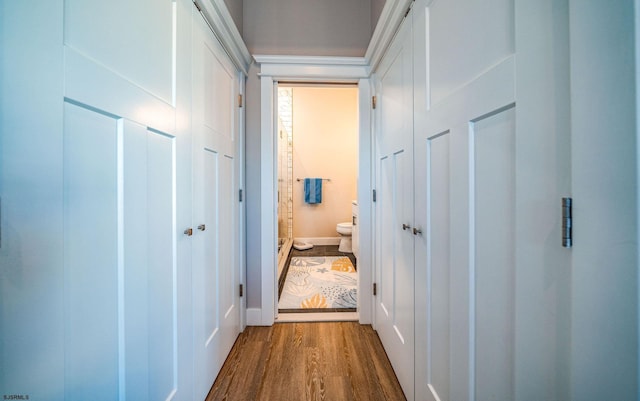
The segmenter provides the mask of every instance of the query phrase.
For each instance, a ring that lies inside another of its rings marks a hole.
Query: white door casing
[[[370,119],[370,84],[365,59],[357,57],[315,57],[254,55],[255,60],[260,64],[260,98],[261,119],[260,124],[261,140],[260,161],[261,200],[260,211],[261,219],[260,230],[261,308],[247,311],[247,323],[254,325],[273,325],[277,315],[277,211],[276,136],[277,129],[275,109],[276,101],[276,85],[278,81],[297,82],[338,82],[357,83],[359,90],[359,168],[358,196],[360,219],[360,253],[359,266],[372,266],[372,247],[371,230],[367,230],[372,220],[371,214],[372,202],[370,197],[360,195],[371,193],[371,181],[369,181],[371,170],[369,155],[371,154]],[[359,269],[358,292],[358,309],[359,321],[364,324],[371,322],[371,269]]]

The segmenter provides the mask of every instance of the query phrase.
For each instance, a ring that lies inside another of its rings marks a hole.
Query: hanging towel
[[[314,204],[321,203],[322,199],[322,178],[304,178],[304,199],[306,203],[310,204]]]

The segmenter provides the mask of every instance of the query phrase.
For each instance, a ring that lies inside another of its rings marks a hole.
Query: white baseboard
[[[357,312],[332,312],[328,313],[279,313],[276,321],[280,323],[285,322],[329,322],[352,321],[358,321],[359,317]]]
[[[294,242],[299,242],[310,243],[314,245],[338,245],[340,242],[340,237],[316,237],[314,238],[294,238]]]
[[[246,318],[247,326],[261,326],[263,325],[262,320],[262,309],[260,308],[247,308],[246,311]]]

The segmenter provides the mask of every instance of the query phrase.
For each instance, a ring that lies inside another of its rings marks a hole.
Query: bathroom
[[[334,264],[328,270],[341,270],[339,280],[356,280],[355,285],[349,288],[336,290],[355,302],[357,282],[356,261],[353,248],[354,224],[357,211],[358,115],[358,87],[350,84],[311,84],[279,83],[278,91],[277,169],[278,173],[278,262],[279,294],[292,286],[296,295],[303,296],[306,290],[295,283],[296,276],[306,284],[310,280],[307,276],[310,264],[320,263],[323,258]],[[280,312],[290,312],[290,309],[306,308],[305,312],[324,310],[334,312],[355,311],[356,304],[339,300],[332,308],[330,295],[326,304],[289,307],[279,306]],[[305,193],[305,187],[316,183],[321,186],[320,201],[315,203],[313,191]],[[324,292],[333,284],[323,283]],[[348,277],[348,273],[353,273],[354,278]],[[357,233],[355,246],[357,250]]]

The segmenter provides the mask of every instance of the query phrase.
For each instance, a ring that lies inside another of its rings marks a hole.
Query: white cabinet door
[[[236,71],[223,49],[202,17],[195,11],[193,37],[193,79],[192,94],[194,147],[193,151],[194,169],[194,239],[193,276],[194,349],[195,399],[205,399],[240,330],[239,264],[237,248],[239,227],[238,187],[236,169],[236,148],[238,127],[236,122],[235,99],[238,92]]]
[[[569,193],[568,23],[566,2],[548,1],[536,2],[497,0],[480,3],[469,1],[418,0],[414,6],[415,32],[415,225],[423,230],[416,241],[416,399],[431,400],[505,400],[566,399],[566,335],[569,253],[560,245],[560,199]]]
[[[375,270],[378,291],[375,300],[375,316],[376,328],[407,398],[412,401],[414,382],[413,370],[414,358],[414,296],[413,235],[412,231],[413,213],[413,158],[412,139],[413,131],[412,108],[412,76],[411,19],[407,18],[404,22],[379,69],[377,85],[378,109],[377,117],[379,128],[376,132],[376,178],[377,200],[375,204],[376,222],[376,257]]]

